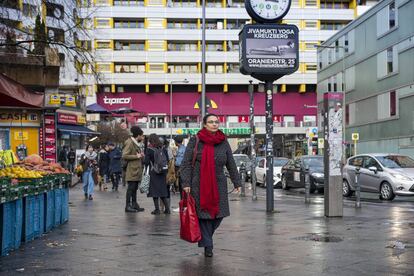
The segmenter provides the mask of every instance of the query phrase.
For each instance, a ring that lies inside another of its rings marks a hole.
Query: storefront
[[[40,154],[40,149],[39,147],[40,143],[39,136],[41,124],[41,111],[35,110],[0,109],[0,142],[1,150],[13,150],[18,158],[21,160],[25,157],[31,154]]]
[[[57,143],[58,149],[62,148],[63,146],[67,146],[68,148],[79,149],[84,149],[88,142],[88,138],[93,136],[98,134],[85,126],[86,122],[86,119],[84,114],[80,112],[69,111],[61,110],[57,110]]]

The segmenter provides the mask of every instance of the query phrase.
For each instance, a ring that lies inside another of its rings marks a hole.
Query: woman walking
[[[202,238],[198,245],[200,247],[204,247],[206,257],[213,257],[213,234],[220,224],[223,218],[230,215],[228,198],[227,181],[224,171],[224,166],[226,166],[236,191],[239,192],[241,185],[237,167],[232,154],[232,151],[224,133],[219,130],[219,119],[217,115],[209,114],[203,118],[203,129],[198,132],[196,137],[192,137],[187,146],[180,170],[183,190],[187,193],[191,193],[194,198],[196,203],[196,207]]]
[[[103,145],[102,145],[98,155],[98,163],[100,179],[99,182],[99,187],[100,191],[102,188],[102,184],[104,184],[104,188],[106,188],[106,183],[108,183],[109,173],[109,165],[110,161],[109,154],[109,146],[105,144]]]
[[[168,154],[159,138],[156,134],[151,134],[148,140],[149,144],[145,154],[145,160],[144,162],[146,166],[149,166],[150,172],[150,179],[149,192],[147,196],[153,198],[155,210],[150,213],[156,215],[160,215],[159,199],[160,197],[164,204],[165,208],[164,214],[170,214],[170,210],[167,197],[168,197],[168,187],[166,181],[167,172],[168,168]]]
[[[97,154],[94,150],[92,145],[88,145],[86,148],[86,151],[81,157],[80,165],[81,163],[83,170],[82,180],[83,178],[83,187],[85,198],[86,199],[93,200],[94,186],[95,185],[93,175],[95,173],[97,165]]]

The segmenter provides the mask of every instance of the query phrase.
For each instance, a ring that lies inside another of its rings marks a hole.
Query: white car
[[[284,165],[289,161],[289,159],[281,157],[274,157],[273,160],[273,178],[274,184],[273,182],[274,187],[281,186],[281,170]],[[256,182],[262,184],[263,187],[266,187],[266,160],[267,159],[263,158],[258,161],[255,171],[256,177]]]

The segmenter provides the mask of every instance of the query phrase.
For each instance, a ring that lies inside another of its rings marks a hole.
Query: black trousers
[[[112,173],[111,176],[112,185],[112,189],[118,188],[121,176],[121,172],[115,172],[117,173]]]
[[[138,181],[127,181],[128,185],[126,195],[126,205],[127,207],[130,203],[131,204],[137,203],[137,191],[139,183]]]
[[[202,239],[198,242],[198,246],[201,247],[213,247],[213,235],[215,231],[219,226],[224,218],[217,218],[215,219],[199,219],[199,223]]]

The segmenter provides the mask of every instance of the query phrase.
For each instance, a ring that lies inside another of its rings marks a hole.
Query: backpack
[[[182,160],[183,160],[186,149],[186,146],[182,145],[178,148],[178,149],[175,162],[175,166],[181,166]]]
[[[152,169],[155,173],[160,174],[162,174],[164,170],[167,170],[168,168],[168,161],[163,148],[151,148],[154,152],[154,162],[152,165]]]

